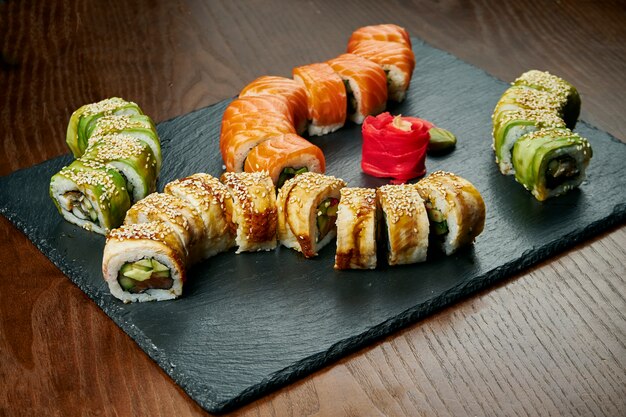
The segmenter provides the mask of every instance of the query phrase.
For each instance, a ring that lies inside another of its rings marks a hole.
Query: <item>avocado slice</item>
[[[152,269],[156,272],[163,272],[168,271],[169,273],[169,268],[165,265],[154,259],[151,259]]]
[[[137,281],[144,281],[150,278],[152,274],[152,270],[148,270],[148,271],[141,269],[140,270],[141,267],[132,266],[128,271],[122,273],[122,275],[133,279]]]
[[[145,268],[147,270],[151,270],[153,269],[153,265],[151,261],[151,259],[144,259],[134,262],[134,266]]]

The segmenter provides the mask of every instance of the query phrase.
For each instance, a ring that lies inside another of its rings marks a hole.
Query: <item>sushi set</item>
[[[0,212],[15,224],[197,402],[212,413],[230,410],[313,371],[404,326],[626,220],[626,178],[621,174],[626,147],[615,139],[577,119],[581,101],[574,87],[550,74],[530,71],[509,86],[444,52],[390,28],[383,36],[361,27],[349,39],[348,53],[324,63],[296,67],[292,78],[263,76],[245,86],[238,97],[155,125],[135,103],[115,98],[78,109],[69,122],[67,137],[71,153],[0,179]],[[364,141],[393,124],[415,130],[415,121],[394,118],[399,115],[423,117],[421,147],[454,146],[453,152],[431,154],[398,173],[389,173],[376,138],[367,148]],[[315,105],[318,88],[340,104]],[[358,67],[368,68],[374,89],[366,91]],[[388,63],[390,50],[404,59],[400,65]],[[329,115],[328,108],[341,109]]]

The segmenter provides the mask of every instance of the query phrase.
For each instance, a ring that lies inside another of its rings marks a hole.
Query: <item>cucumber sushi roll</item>
[[[543,109],[522,109],[520,110],[504,111],[500,112],[494,121],[493,134],[493,145],[496,155],[496,161],[501,172],[506,175],[510,175],[514,174],[514,168],[511,162],[511,151],[516,141],[523,135],[543,128],[552,127],[566,127],[563,121],[556,112]]]
[[[125,116],[104,116],[91,125],[87,132],[87,141],[84,145],[87,147],[91,145],[100,137],[109,134],[122,133],[140,140],[149,146],[156,160],[157,174],[159,173],[162,161],[160,142],[154,123],[148,115],[129,115]]]
[[[130,206],[130,198],[126,190],[126,183],[123,177],[114,169],[96,161],[78,159],[51,178],[50,187],[50,195],[60,213],[67,221],[100,234],[106,234],[109,230],[119,226],[122,222],[126,212]]]
[[[562,194],[581,184],[585,177],[585,171],[592,156],[592,149],[587,140],[568,129],[544,129],[524,135],[518,140],[513,149],[513,163],[515,167],[515,179],[534,195],[537,200],[542,201],[548,198]]]
[[[117,169],[126,180],[128,192],[132,199],[133,203],[138,201],[155,191],[157,176],[157,162],[151,149],[146,143],[132,136],[125,134],[109,134],[102,136],[95,137],[94,143],[85,151],[83,158],[97,161]]]
[[[336,235],[336,226],[337,212],[340,196],[340,190],[347,185],[343,180],[321,174],[310,172],[304,172],[287,181],[278,193],[277,201],[278,213],[278,238],[283,245],[301,252],[307,258],[315,257],[320,249],[332,241]]]
[[[117,229],[112,230],[108,235],[104,251],[102,268],[104,278],[108,285],[112,295],[126,303],[165,300],[174,299],[181,295],[185,278],[185,256],[184,249],[176,233],[168,224],[161,222],[151,222],[139,224],[125,225]]]
[[[67,128],[66,143],[76,158],[81,157],[87,146],[88,136],[88,132],[93,126],[97,120],[105,116],[114,115],[127,115],[144,114],[137,104],[115,97],[98,102],[85,105],[81,107],[72,114]]]
[[[424,201],[430,224],[430,232],[431,242],[439,246],[446,255],[451,255],[461,247],[471,244],[478,235],[483,231],[485,219],[485,204],[479,191],[467,180],[454,174],[442,171],[436,171],[414,185]]]
[[[424,202],[414,185],[405,184],[403,185],[387,185],[380,187],[377,191],[377,195],[382,211],[384,223],[380,224],[386,235],[388,252],[387,257],[389,265],[409,264],[426,261],[429,238],[429,221]]]
[[[570,129],[574,128],[580,113],[581,103],[581,99],[579,94],[575,87],[565,80],[548,72],[533,70],[526,72],[513,82],[513,86],[524,86],[539,90],[548,92],[554,95],[559,101],[559,110],[560,116],[564,119],[566,126]]]

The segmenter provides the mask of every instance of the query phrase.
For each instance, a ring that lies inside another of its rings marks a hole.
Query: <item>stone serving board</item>
[[[426,263],[392,268],[384,265],[373,271],[333,271],[334,243],[326,247],[315,260],[306,260],[296,251],[282,248],[269,252],[234,255],[234,251],[220,254],[190,269],[183,297],[174,301],[124,305],[110,295],[100,270],[105,237],[82,230],[62,220],[48,196],[49,178],[72,160],[69,154],[0,178],[0,212],[12,222],[154,360],[165,372],[205,409],[212,412],[226,412],[273,391],[481,289],[556,254],[577,243],[626,220],[625,144],[581,121],[575,130],[590,140],[594,153],[584,185],[565,196],[540,203],[511,178],[499,174],[491,147],[491,113],[506,84],[447,53],[413,39],[417,63],[407,100],[390,111],[424,118],[457,134],[458,147],[449,155],[427,158],[427,170],[447,169],[472,181],[483,195],[487,209],[486,226],[474,246],[448,258],[431,252]],[[223,169],[218,147],[221,116],[230,99],[159,124],[164,161],[158,190],[167,182],[199,171],[219,176]],[[326,153],[327,173],[346,179],[349,185],[375,187],[387,182],[363,174],[360,169],[360,127],[352,124],[335,133],[311,139]]]

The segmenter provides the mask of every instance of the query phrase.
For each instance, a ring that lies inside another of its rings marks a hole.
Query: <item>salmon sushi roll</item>
[[[249,84],[240,92],[239,97],[266,95],[280,96],[285,98],[289,106],[297,133],[301,134],[306,131],[308,114],[306,89],[299,83],[289,78],[274,76],[263,76],[256,79]]]
[[[394,24],[381,24],[377,25],[365,26],[354,31],[351,36],[348,43],[347,52],[351,52],[358,43],[362,41],[369,40],[384,41],[402,43],[410,47],[412,46],[408,32],[403,28]]]
[[[347,96],[343,81],[333,70],[331,66],[325,63],[318,63],[294,68],[293,72],[293,76],[296,81],[304,85],[307,96],[309,125],[308,130],[309,135],[322,135],[336,131],[344,125],[346,119],[347,107]]]
[[[251,114],[262,113],[271,113],[283,115],[286,118],[294,125],[294,119],[290,108],[286,98],[278,95],[260,95],[258,96],[246,96],[235,99],[230,103],[224,112],[223,119],[230,119],[235,116],[240,115],[246,116]]]
[[[371,115],[377,115],[385,110],[386,102],[388,97],[387,90],[387,79],[384,70],[377,64],[369,60],[353,54],[343,54],[338,57],[327,61],[332,68],[343,80],[347,96],[347,114],[349,119],[358,124],[362,123],[366,116]]]
[[[372,40],[367,40],[357,43],[349,52],[362,57],[368,59],[381,66],[387,75],[387,82],[389,99],[399,102],[403,101],[410,83],[415,64],[415,58],[411,47],[403,43]]]
[[[222,121],[222,127],[220,139],[220,148],[226,171],[235,172],[243,172],[245,160],[252,149],[259,144],[274,137],[289,133],[296,133],[293,125],[289,119],[284,115],[277,113],[266,112],[256,113],[237,114],[230,117],[224,117]]]
[[[301,173],[308,172],[325,173],[325,160],[324,155],[320,148],[311,143],[299,136],[294,134],[284,134],[286,135],[277,136],[266,141],[253,148],[250,152],[245,162],[245,172],[267,171],[272,179],[277,188],[281,188],[286,181]]]

